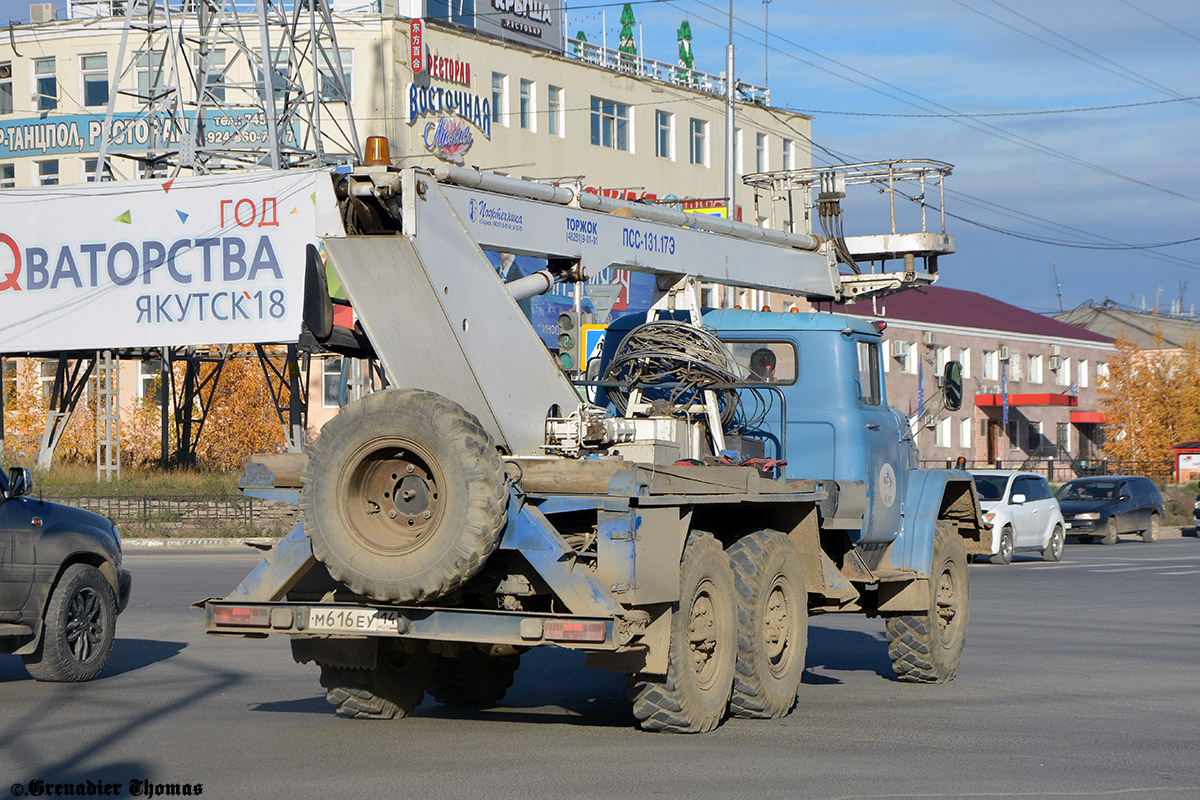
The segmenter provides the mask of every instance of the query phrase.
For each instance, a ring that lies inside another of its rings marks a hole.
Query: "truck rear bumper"
[[[527,646],[546,644],[585,650],[615,650],[644,630],[645,621],[609,617],[560,616],[522,612],[490,611],[452,608],[381,606],[355,604],[210,600],[204,603],[206,634],[261,638],[273,633],[329,637],[368,636]]]

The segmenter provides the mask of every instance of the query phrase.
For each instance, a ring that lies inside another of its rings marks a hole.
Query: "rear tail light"
[[[544,623],[544,635],[547,640],[554,641],[602,642],[606,640],[606,625],[602,622],[592,621],[586,622],[562,620],[549,620]]]
[[[270,627],[270,608],[260,607],[218,606],[213,610],[213,624],[220,625],[242,627]]]

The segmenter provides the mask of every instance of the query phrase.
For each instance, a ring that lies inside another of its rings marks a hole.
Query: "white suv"
[[[1039,551],[1045,561],[1061,561],[1065,537],[1065,527],[1061,509],[1044,477],[1036,474],[986,470],[972,471],[985,521],[992,524],[991,563],[1010,564],[1015,550]]]

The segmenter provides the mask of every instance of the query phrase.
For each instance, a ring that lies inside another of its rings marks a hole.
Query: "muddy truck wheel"
[[[734,571],[738,617],[738,649],[730,709],[733,716],[745,718],[776,718],[787,715],[794,705],[803,674],[807,641],[807,599],[799,556],[793,542],[781,531],[763,530],[742,537],[727,550]]]
[[[681,567],[679,605],[672,613],[666,677],[639,675],[630,680],[629,693],[635,716],[644,730],[683,733],[704,732],[714,729],[725,715],[730,696],[737,651],[737,620],[733,570],[721,545],[711,534],[693,531],[685,545]]]
[[[380,642],[377,664],[374,668],[350,668],[321,664],[320,684],[326,691],[326,698],[339,716],[360,719],[390,719],[408,717],[420,703],[432,678],[437,656],[420,643],[414,648],[405,648],[401,642]]]
[[[929,683],[945,683],[954,678],[962,658],[969,618],[969,602],[966,557],[962,539],[949,524],[938,522],[934,540],[927,612],[923,614],[894,616],[885,620],[890,657],[897,676],[902,681]]]
[[[452,657],[444,656],[438,660],[429,692],[438,703],[452,707],[477,709],[492,707],[499,703],[513,683],[520,661],[519,654],[491,656],[471,646]]]
[[[498,543],[504,524],[508,494],[502,465],[493,442],[474,416],[457,404],[432,392],[404,389],[378,391],[346,407],[327,423],[309,451],[301,498],[306,533],[312,541],[314,556],[325,565],[331,576],[358,593],[386,602],[420,602],[455,590],[477,573]]]

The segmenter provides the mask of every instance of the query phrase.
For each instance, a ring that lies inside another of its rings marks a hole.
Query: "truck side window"
[[[880,405],[880,382],[879,377],[878,342],[858,341],[857,347],[859,374],[860,400],[865,405],[876,406]]]
[[[794,345],[788,342],[754,341],[739,341],[725,341],[735,361],[742,368],[744,380],[748,382],[765,382],[783,384],[793,384],[797,378],[797,355]]]

